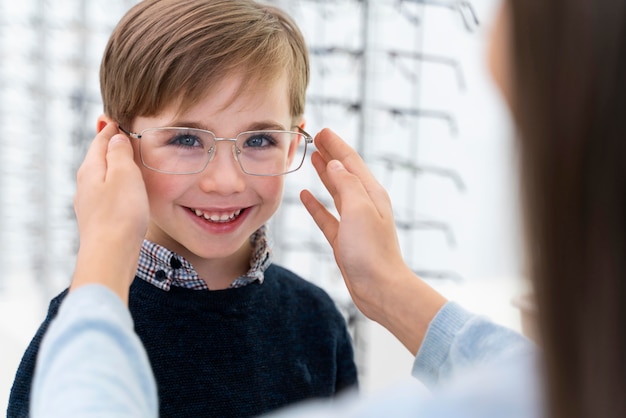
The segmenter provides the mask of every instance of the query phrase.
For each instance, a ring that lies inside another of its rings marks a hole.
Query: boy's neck
[[[198,275],[207,285],[210,290],[219,290],[228,288],[232,283],[236,279],[249,271],[252,248],[248,241],[240,249],[229,257],[216,259],[192,258],[187,260],[192,264]]]

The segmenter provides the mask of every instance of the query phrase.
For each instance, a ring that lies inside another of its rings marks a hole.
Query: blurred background
[[[526,290],[521,253],[514,134],[506,109],[490,78],[486,64],[489,30],[499,0],[274,0],[295,18],[307,38],[311,56],[312,74],[306,114],[308,132],[315,133],[328,126],[356,147],[391,195],[404,256],[413,269],[446,296],[513,329],[520,329],[520,315],[511,301]],[[5,408],[13,378],[22,354],[45,314],[49,300],[70,283],[78,236],[72,206],[75,172],[95,131],[97,116],[102,112],[98,79],[100,57],[113,26],[136,0],[0,0],[0,264],[5,272],[0,277],[0,407]],[[301,171],[288,176],[284,204],[271,222],[275,261],[327,289],[345,315],[353,335],[364,391],[376,390],[410,376],[412,357],[388,332],[360,315],[351,303],[326,242],[298,200],[298,192],[306,187],[331,204],[309,163]]]

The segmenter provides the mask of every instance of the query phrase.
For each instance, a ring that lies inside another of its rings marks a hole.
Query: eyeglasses
[[[306,154],[307,146],[314,141],[310,135],[298,127],[298,132],[278,130],[245,131],[232,138],[219,138],[211,131],[193,128],[175,127],[150,128],[137,133],[130,132],[119,126],[126,135],[139,140],[140,159],[145,167],[158,172],[170,174],[195,174],[203,171],[216,154],[217,143],[221,141],[233,142],[232,151],[243,172],[249,175],[260,176],[278,176],[294,172],[302,166]]]

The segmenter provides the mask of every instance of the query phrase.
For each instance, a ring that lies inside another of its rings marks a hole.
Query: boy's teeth
[[[207,220],[214,222],[225,222],[233,219],[241,213],[241,209],[229,214],[228,213],[220,214],[212,213],[214,214],[206,213],[195,208],[194,212],[197,216],[205,218]]]

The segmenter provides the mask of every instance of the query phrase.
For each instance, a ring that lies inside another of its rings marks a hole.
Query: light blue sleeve
[[[402,382],[372,396],[364,396],[353,393],[331,402],[310,402],[286,409],[270,416],[284,418],[290,417],[307,418],[374,418],[383,417],[406,418],[538,418],[542,416],[542,392],[537,365],[537,347],[518,333],[495,324],[485,318],[471,314],[455,303],[449,302],[440,311],[432,321],[414,363],[412,374],[431,390],[425,390],[416,380]]]
[[[413,374],[432,390],[427,394],[413,381],[392,387],[373,396],[365,397],[352,393],[330,402],[315,401],[293,406],[270,415],[274,417],[312,417],[371,418],[383,416],[433,418],[541,418],[541,388],[536,365],[537,350],[534,345],[520,335],[480,317],[470,314],[454,303],[447,303],[431,323],[413,367]],[[132,328],[132,320],[126,308],[118,298],[104,287],[84,286],[67,297],[42,344],[34,381],[31,411],[34,417],[101,416],[131,417],[157,416],[158,410],[155,384],[145,352]]]
[[[497,325],[487,318],[470,313],[454,302],[448,302],[437,314],[430,324],[426,335],[414,362],[412,374],[428,387],[432,389],[450,380],[477,368],[484,368],[507,363],[507,359],[516,358],[534,359],[536,355],[536,346],[522,335],[505,327]]]
[[[127,308],[117,295],[104,286],[96,285],[86,285],[72,292],[63,301],[57,316],[51,324],[42,342],[37,361],[31,397],[31,417],[158,417],[158,404],[156,386],[148,358],[141,342],[133,330],[133,321]]]

